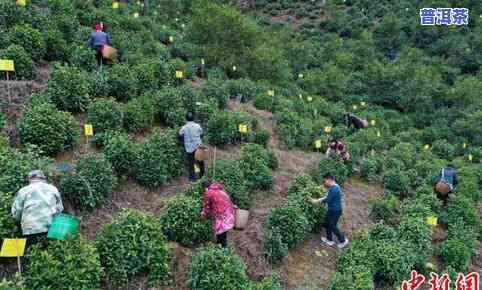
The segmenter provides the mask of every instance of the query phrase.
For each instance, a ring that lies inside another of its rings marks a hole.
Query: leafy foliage
[[[164,234],[170,240],[176,241],[185,246],[195,246],[199,244],[210,240],[212,236],[212,231],[210,222],[200,216],[200,214],[202,207],[200,200],[186,196],[174,198],[168,201],[166,208],[160,220]]]
[[[25,277],[25,284],[30,289],[46,289],[50,288],[59,289],[100,289],[103,272],[100,262],[99,255],[96,248],[83,238],[79,238],[63,241],[51,241],[46,249],[36,245],[29,252],[27,269]]]
[[[341,185],[344,183],[351,173],[351,169],[338,157],[332,158],[328,158],[324,157],[320,162],[317,168],[313,169],[312,174],[311,174],[315,181],[321,184],[323,183],[323,176],[328,173],[332,174],[335,178],[336,182]]]
[[[121,105],[117,103],[114,99],[98,99],[92,102],[88,108],[88,120],[93,126],[97,132],[104,132],[110,130],[118,130],[122,128],[123,124],[123,113]]]
[[[169,250],[166,244],[166,239],[162,232],[161,224],[152,216],[132,210],[125,210],[110,223],[105,225],[97,235],[96,244],[100,257],[101,262],[110,281],[117,285],[126,284],[142,274],[147,273],[151,282],[157,282],[164,281],[169,277],[170,257]]]
[[[28,108],[25,113],[23,119],[20,124],[20,134],[22,143],[36,145],[44,153],[48,155],[53,155],[73,147],[78,141],[80,137],[80,126],[74,118],[67,112],[58,111],[53,105],[46,103],[34,106]]]
[[[138,162],[140,146],[132,140],[125,134],[115,134],[106,141],[106,145],[104,149],[105,158],[112,164],[113,169],[117,175],[124,175],[131,176],[135,174],[135,167]]]
[[[33,59],[37,61],[44,57],[46,52],[46,44],[43,37],[42,33],[38,30],[27,24],[17,25],[13,27],[9,34],[9,41],[10,43],[24,47],[27,52],[31,55]]]
[[[154,108],[151,99],[146,96],[134,98],[125,105],[124,112],[125,119],[124,124],[127,130],[131,132],[141,132],[152,127],[154,119]]]
[[[30,56],[27,52],[22,46],[18,45],[11,45],[6,48],[0,51],[0,58],[14,60],[15,72],[15,78],[22,80],[29,80],[34,78],[34,64]]]

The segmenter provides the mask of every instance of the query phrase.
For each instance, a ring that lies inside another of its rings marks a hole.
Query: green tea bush
[[[117,183],[117,179],[114,173],[112,166],[103,154],[90,154],[81,157],[75,164],[73,175],[68,175],[61,178],[59,188],[65,198],[71,202],[75,206],[81,209],[88,210],[92,210],[103,205],[105,199],[109,197],[113,191]]]
[[[71,66],[74,66],[88,71],[92,71],[96,69],[96,54],[95,50],[85,47],[85,45],[72,45],[69,50],[69,54],[68,61]],[[98,77],[100,76],[95,76]]]
[[[378,198],[373,201],[370,215],[376,222],[384,220],[387,223],[393,223],[395,218],[398,211],[397,206],[397,199],[394,195],[390,195]]]
[[[155,188],[160,186],[173,177],[180,176],[183,172],[183,160],[177,139],[177,132],[171,130],[165,133],[157,133],[148,138],[142,146],[139,152],[139,158],[136,167],[136,179],[139,184],[149,188]]]
[[[161,90],[157,92],[153,98],[156,111],[157,118],[161,120],[165,124],[172,127],[181,125],[184,123],[187,110],[184,105],[183,95],[180,90],[176,88],[172,88],[168,87]]]
[[[240,168],[247,183],[248,189],[253,190],[258,189],[267,190],[272,188],[274,181],[273,176],[269,167],[269,157],[266,150],[261,145],[253,144],[246,144],[241,149]]]
[[[249,209],[252,203],[252,195],[248,187],[241,168],[239,162],[235,161],[230,161],[221,159],[216,161],[216,176],[213,176],[213,171],[208,171],[207,175],[211,178],[219,181],[224,187],[230,196],[234,204],[243,209]]]
[[[274,275],[263,278],[263,280],[259,282],[253,283],[252,289],[255,290],[281,290],[282,288],[280,281],[280,279],[277,275],[273,276]]]
[[[435,154],[439,157],[444,159],[449,160],[453,159],[455,156],[455,146],[450,143],[446,140],[436,140],[432,145],[432,149]]]
[[[111,130],[120,130],[123,125],[123,119],[124,115],[122,110],[122,106],[113,99],[97,99],[89,105],[88,110],[88,121],[92,124],[95,131],[99,133]]]
[[[29,249],[27,269],[25,275],[25,285],[30,289],[100,289],[103,275],[103,270],[100,263],[99,255],[96,248],[83,238],[74,238],[63,241],[50,241],[48,247],[44,249],[37,245]]]
[[[259,128],[255,131],[251,131],[249,134],[249,138],[248,138],[250,142],[255,143],[261,145],[265,147],[267,146],[269,141],[271,137],[271,133],[266,129],[262,128]]]
[[[249,79],[238,79],[232,80],[227,81],[226,85],[229,91],[231,98],[240,96],[242,102],[246,102],[255,97],[259,92],[264,91],[261,85],[258,84]]]
[[[374,288],[373,274],[368,270],[361,267],[357,267],[343,273],[337,272],[332,279],[328,290],[373,290]]]
[[[223,81],[215,80],[208,80],[208,81],[203,82],[200,88],[201,95],[206,98],[212,98],[216,100],[220,109],[223,109],[227,107],[227,105],[230,95],[229,97],[229,92],[226,86]]]
[[[385,172],[383,179],[383,184],[386,189],[391,191],[398,195],[407,195],[410,188],[410,179],[406,171],[402,171],[398,169],[390,169]]]
[[[153,123],[155,114],[152,100],[146,96],[141,96],[143,97],[138,97],[131,100],[125,105],[124,110],[124,114],[125,118],[124,120],[124,124],[127,130],[131,132],[141,132],[150,128],[151,128]]]
[[[130,66],[126,64],[114,64],[110,69],[107,74],[108,74],[108,83],[111,90],[109,95],[115,97],[119,101],[128,101],[137,94],[138,90],[138,84],[136,76]]]
[[[417,260],[417,256],[416,253],[412,252],[410,243],[400,240],[380,240],[375,243],[376,259],[376,275],[390,285],[400,285],[402,281],[404,281],[409,274]]]
[[[441,220],[447,224],[454,224],[460,219],[462,219],[464,223],[468,226],[474,227],[477,225],[478,221],[477,211],[474,206],[473,202],[469,198],[459,195],[452,195],[449,200],[449,203],[446,212],[442,213]]]
[[[121,214],[114,219],[111,223],[104,225],[98,234],[96,240],[96,244],[100,257],[101,263],[104,268],[108,278],[113,284],[120,285],[127,284],[143,274],[148,273],[149,281],[155,283],[167,280],[169,278],[170,266],[170,253],[160,224],[153,216],[133,210],[124,210]]]
[[[466,244],[464,240],[456,238],[450,238],[441,244],[438,249],[438,253],[442,258],[444,262],[445,267],[451,267],[459,273],[463,273],[467,272],[471,263],[471,258],[473,254],[473,249]]]
[[[69,52],[68,50],[69,48],[66,41],[63,37],[62,32],[57,29],[53,27],[49,27],[43,31],[43,35],[45,40],[46,46],[46,53],[44,58],[49,61],[68,61]]]
[[[223,289],[229,290],[246,289],[249,285],[249,281],[246,272],[246,266],[241,258],[235,255],[235,253],[230,249],[221,248],[214,246],[210,246],[201,249],[193,258],[188,268],[187,279],[187,285],[189,289],[198,290]]]
[[[90,79],[87,73],[76,67],[69,66],[55,65],[47,88],[48,92],[51,96],[51,99],[59,109],[72,112],[82,112],[86,111],[91,101],[90,90]]]
[[[419,267],[423,267],[426,263],[428,258],[432,251],[431,241],[432,231],[429,225],[427,225],[426,220],[420,219],[416,217],[410,217],[406,218],[402,217],[399,227],[399,239],[410,243],[412,252],[416,254],[416,263]]]
[[[62,151],[72,148],[78,141],[80,137],[80,126],[71,114],[57,110],[53,105],[45,103],[27,108],[20,124],[20,136],[23,144],[34,144],[44,153],[48,155],[54,155]]]
[[[15,71],[14,74],[16,79],[23,80],[30,80],[34,78],[34,64],[30,56],[22,46],[18,45],[9,45],[6,49],[0,50],[0,59],[9,59],[14,60]]]
[[[381,173],[382,167],[383,165],[380,159],[372,156],[367,158],[362,161],[361,166],[361,176],[363,179],[371,182],[376,180],[377,176]]]
[[[253,103],[256,108],[262,110],[266,110],[271,111],[273,107],[273,97],[266,94],[262,94],[260,95],[259,95],[255,98]]]
[[[41,59],[45,56],[46,50],[46,44],[43,37],[42,33],[38,30],[27,24],[14,26],[9,32],[9,43],[17,45],[24,47],[26,51],[30,54],[33,60],[37,61]]]
[[[311,174],[315,181],[322,185],[323,181],[323,176],[328,173],[332,174],[335,178],[336,182],[341,186],[347,179],[351,173],[351,169],[338,157],[332,158],[323,157],[319,164],[316,168],[312,170]]]
[[[105,157],[112,165],[114,172],[118,175],[133,176],[135,173],[135,167],[138,162],[140,146],[133,140],[131,140],[127,134],[115,134],[107,139],[104,150]]]
[[[175,241],[184,246],[196,246],[202,243],[209,241],[213,235],[210,221],[201,217],[200,213],[202,209],[202,204],[200,200],[187,196],[172,198],[167,202],[166,207],[160,219],[160,222],[164,233],[169,240]]]
[[[299,205],[287,203],[282,206],[271,210],[268,216],[265,229],[270,230],[277,229],[281,235],[281,240],[290,248],[295,246],[305,239],[310,231],[310,224]]]
[[[205,130],[207,139],[209,143],[215,145],[219,146],[226,145],[233,143],[238,129],[238,124],[235,123],[229,112],[222,111],[217,114],[213,115],[211,119],[207,122]]]
[[[287,244],[283,242],[282,236],[280,232],[277,228],[265,228],[264,233],[264,252],[267,258],[270,263],[275,263],[281,261],[284,257],[288,255],[288,248]]]
[[[14,199],[12,194],[0,192],[0,202],[1,200],[0,207],[0,236],[5,237],[9,237],[14,236],[18,232],[17,221],[12,217],[11,212],[11,207]]]
[[[375,271],[376,256],[374,252],[374,240],[371,239],[367,231],[363,231],[361,236],[354,239],[350,246],[343,254],[339,259],[338,268],[341,273],[349,272],[356,268],[361,267],[371,272]]]

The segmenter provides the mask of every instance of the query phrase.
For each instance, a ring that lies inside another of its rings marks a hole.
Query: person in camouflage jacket
[[[46,182],[46,178],[43,172],[39,170],[34,170],[28,174],[29,185],[22,188],[17,194],[12,206],[11,212],[14,218],[21,223],[22,232],[27,239],[27,248],[38,241],[41,237],[46,235],[52,222],[54,215],[63,211],[63,206],[60,194],[56,187]]]

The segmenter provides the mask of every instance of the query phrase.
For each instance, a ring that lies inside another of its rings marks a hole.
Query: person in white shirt
[[[194,122],[194,117],[192,113],[187,113],[186,118],[186,124],[180,129],[179,134],[180,139],[183,140],[185,150],[187,154],[189,165],[189,180],[194,181],[197,179],[195,171],[196,163],[200,170],[200,174],[199,178],[203,177],[205,173],[205,165],[203,161],[197,161],[195,158],[195,153],[196,151],[202,143],[203,133],[203,129],[198,123]]]

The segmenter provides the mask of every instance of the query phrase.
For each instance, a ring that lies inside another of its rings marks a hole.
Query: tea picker
[[[190,112],[186,114],[186,123],[180,130],[178,135],[179,139],[183,142],[184,146],[187,156],[188,161],[189,181],[194,181],[197,179],[196,175],[198,172],[201,179],[205,173],[205,165],[204,160],[206,157],[206,152],[207,148],[202,145],[203,131],[202,127],[198,123],[194,122],[194,115]]]
[[[349,113],[344,115],[345,123],[348,128],[352,127],[352,126],[357,130],[364,128],[367,128],[369,124],[368,121],[353,114]]]
[[[94,27],[95,31],[91,33],[91,34],[86,44],[88,47],[94,49],[96,52],[96,57],[97,63],[99,70],[102,70],[102,66],[105,60],[110,59],[114,59],[117,55],[117,51],[111,47],[111,40],[109,34],[103,32],[103,23],[96,23]]]
[[[456,185],[457,187],[458,181],[456,171],[453,165],[452,164],[448,164],[445,168],[442,169],[437,182],[435,186],[436,191],[443,197],[446,199],[446,198],[450,192],[451,193],[454,189]]]

